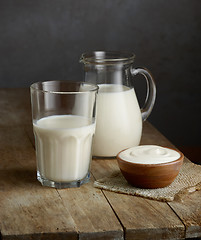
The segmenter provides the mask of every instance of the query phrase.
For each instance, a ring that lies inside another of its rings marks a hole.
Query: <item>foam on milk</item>
[[[88,173],[91,157],[91,151],[92,137],[94,133],[95,129],[95,123],[90,121],[90,119],[79,116],[71,115],[56,115],[54,116],[46,117],[39,120],[33,123],[33,127],[36,140],[36,146],[37,162],[41,177],[50,180],[58,182],[69,182],[83,179]]]
[[[141,113],[134,89],[125,86],[114,84],[100,84],[99,87],[99,91],[97,97],[97,108],[96,129],[93,142],[93,156],[114,156],[123,149],[139,145],[141,137],[142,129],[142,118]]]
[[[169,162],[174,161],[180,158],[180,156],[179,152],[176,151],[171,149],[159,146],[153,145],[143,145],[139,146],[133,147],[121,152],[118,157],[126,161],[141,164],[156,164],[165,163]]]

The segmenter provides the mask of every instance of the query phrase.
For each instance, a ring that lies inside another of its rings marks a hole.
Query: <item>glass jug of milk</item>
[[[80,60],[84,65],[85,81],[99,85],[99,90],[97,98],[97,110],[96,129],[93,141],[93,156],[100,157],[113,157],[117,155],[117,153],[124,149],[139,145],[142,133],[142,121],[145,121],[150,114],[155,103],[156,89],[154,81],[149,71],[143,68],[134,68],[133,65],[135,55],[130,53],[122,52],[112,52],[97,51],[93,52],[82,54]],[[145,77],[147,84],[147,94],[144,106],[140,109],[136,96],[135,91],[131,83],[133,76],[139,73]]]

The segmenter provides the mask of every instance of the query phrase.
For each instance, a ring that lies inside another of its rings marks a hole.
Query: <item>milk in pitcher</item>
[[[96,129],[93,142],[93,156],[116,156],[118,152],[124,149],[139,145],[141,137],[142,129],[142,117],[141,113],[134,89],[122,85],[112,84],[99,84],[99,92],[97,98],[97,110]]]

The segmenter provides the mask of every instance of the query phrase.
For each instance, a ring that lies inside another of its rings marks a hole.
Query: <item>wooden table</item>
[[[180,239],[197,237],[201,237],[201,190],[184,197],[183,202],[171,202],[167,203],[101,190],[93,187],[93,181],[107,175],[117,168],[116,160],[93,160],[91,171],[92,175],[90,183],[86,184],[79,188],[60,190],[46,187],[42,187],[36,179],[36,167],[35,160],[34,141],[32,131],[29,89],[0,89],[0,193],[0,223],[1,239],[55,239],[128,239]],[[147,121],[144,125],[142,144],[157,144],[171,146],[173,145],[150,124]]]

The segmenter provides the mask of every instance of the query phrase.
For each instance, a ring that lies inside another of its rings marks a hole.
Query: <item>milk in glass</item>
[[[38,169],[41,178],[50,180],[58,182],[68,182],[80,180],[84,178],[88,173],[90,164],[91,156],[91,151],[92,137],[94,133],[95,129],[95,125],[94,121],[84,117],[72,115],[55,115],[53,116],[45,117],[33,123],[34,132],[36,140],[36,149]]]

